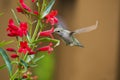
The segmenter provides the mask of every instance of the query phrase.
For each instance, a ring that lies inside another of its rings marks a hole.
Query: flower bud
[[[15,58],[20,57],[16,54],[12,54],[11,57],[11,58]]]
[[[7,48],[6,50],[8,51],[15,52],[15,49],[11,48]]]
[[[22,78],[24,79],[28,77],[27,74],[23,74]]]

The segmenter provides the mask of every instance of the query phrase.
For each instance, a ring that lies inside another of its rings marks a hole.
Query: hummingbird
[[[98,21],[96,21],[96,24],[90,26],[84,27],[86,28],[81,28],[74,31],[70,31],[70,30],[64,28],[65,26],[63,22],[59,22],[61,23],[60,24],[59,23],[55,29],[54,28],[54,33],[58,34],[63,40],[66,44],[66,45],[73,46],[78,46],[82,48],[84,47],[82,43],[81,45],[81,41],[80,43],[77,38],[74,37],[75,34],[81,34],[79,33],[89,32],[94,30],[97,29],[98,25]],[[62,23],[62,26],[61,24]]]

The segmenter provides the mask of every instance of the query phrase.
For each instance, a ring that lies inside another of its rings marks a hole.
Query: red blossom
[[[11,58],[15,58],[20,57],[16,54],[12,54],[11,57]]]
[[[30,51],[32,50],[30,49],[27,42],[25,41],[21,41],[20,43],[20,47],[18,51],[18,52],[22,53],[23,52],[25,54]]]
[[[8,51],[15,52],[15,49],[11,48],[7,48],[6,50]]]
[[[20,3],[23,8],[30,12],[31,10],[24,2],[24,0],[19,0]]]
[[[24,34],[26,37],[27,31],[27,23],[22,22],[21,21],[20,26],[19,32],[20,30],[19,34],[21,38]]]
[[[32,55],[36,53],[35,52],[31,50],[28,52],[28,55]]]
[[[39,33],[40,36],[50,36],[52,39],[53,37],[52,33],[54,32],[54,27],[53,27],[49,30],[48,30],[40,32]]]
[[[32,0],[32,2],[35,2],[35,0]]]
[[[39,14],[38,11],[34,11],[33,13],[37,15]]]
[[[24,78],[24,79],[28,77],[27,74],[25,74],[21,77],[23,78]]]
[[[22,12],[23,14],[24,10],[22,9],[28,10],[26,11],[31,12],[31,10],[24,2],[24,0],[19,0],[20,4],[21,7],[18,7],[16,8],[18,12]]]
[[[27,42],[25,41],[21,41],[20,43],[20,47],[18,51],[18,52],[26,54],[28,51],[28,55],[31,55],[36,53],[30,49],[32,48],[29,47]]]
[[[55,17],[57,14],[58,13],[57,10],[53,10],[45,17],[46,19],[46,23],[48,23],[48,22],[52,25],[56,25],[54,24],[58,23],[58,19]]]
[[[8,35],[8,36],[13,37],[14,37],[19,35],[18,31],[19,33],[19,29],[15,24],[14,26],[14,22],[12,18],[11,20],[10,18],[7,30],[9,32]]]
[[[51,42],[48,46],[45,46],[38,49],[40,51],[48,51],[49,54],[53,51],[52,44]]]
[[[18,13],[19,12],[23,13],[24,11],[21,7],[17,7],[16,9]]]
[[[9,32],[8,35],[8,36],[13,37],[19,36],[22,37],[25,35],[26,37],[27,31],[27,23],[23,22],[20,23],[20,27],[18,27],[14,24],[13,19],[10,19],[9,22],[7,30]]]

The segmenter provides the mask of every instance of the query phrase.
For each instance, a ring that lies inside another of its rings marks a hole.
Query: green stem
[[[17,71],[10,77],[10,80],[14,80],[15,79],[17,74],[18,74],[19,70],[15,70]]]
[[[32,41],[33,42],[34,41],[37,34],[40,26],[40,22],[41,20],[39,18],[35,29],[35,30],[33,34],[31,42]]]
[[[16,15],[13,9],[11,9],[12,12],[17,22],[18,25],[20,22],[20,21]]]
[[[46,0],[43,0],[41,11],[42,14],[43,12],[44,8],[45,10],[46,4]]]
[[[25,61],[28,55],[28,53],[26,53],[23,59]]]
[[[41,29],[40,27],[40,33],[42,30],[43,26],[41,22],[40,21],[40,25]],[[36,40],[40,37],[39,36],[38,34]]]

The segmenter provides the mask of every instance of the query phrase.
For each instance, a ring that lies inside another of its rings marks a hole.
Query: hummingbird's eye
[[[61,31],[56,31],[59,32]]]

